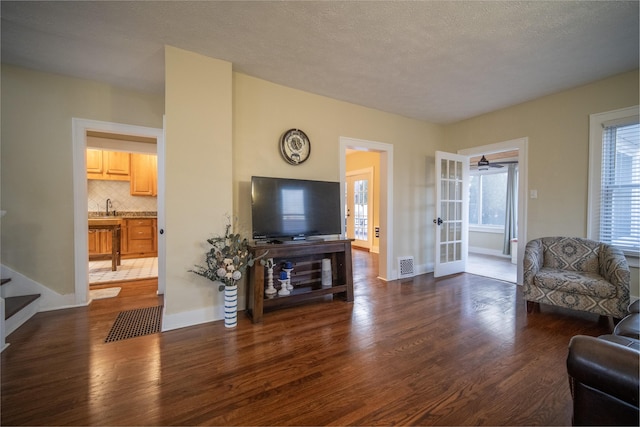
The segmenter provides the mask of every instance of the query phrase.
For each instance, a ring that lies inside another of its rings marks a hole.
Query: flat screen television
[[[252,236],[254,240],[303,240],[310,236],[341,235],[340,182],[335,182],[252,176],[251,183],[252,215]]]

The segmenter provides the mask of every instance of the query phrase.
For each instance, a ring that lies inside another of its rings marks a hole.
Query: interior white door
[[[465,271],[468,251],[468,206],[469,162],[468,157],[456,154],[436,151],[436,217],[433,222],[436,228],[434,277],[440,277]]]
[[[351,245],[359,247],[370,249],[372,238],[371,225],[372,227],[372,178],[369,173],[357,173],[355,174],[347,174],[346,181],[346,204],[345,208],[346,222],[346,232],[347,238],[354,239]]]

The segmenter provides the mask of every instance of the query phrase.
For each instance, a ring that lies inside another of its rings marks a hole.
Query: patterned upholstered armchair
[[[542,303],[595,313],[620,319],[626,315],[629,302],[630,271],[624,255],[619,249],[607,244],[586,239],[569,237],[547,237],[529,241],[525,248],[524,263],[523,293],[527,306],[527,311],[531,312]]]

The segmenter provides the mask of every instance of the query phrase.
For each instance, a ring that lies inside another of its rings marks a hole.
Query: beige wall
[[[71,121],[73,117],[161,128],[164,103],[161,96],[137,93],[90,81],[37,72],[2,64],[1,131],[1,208],[9,212],[1,219],[1,260],[4,265],[49,288],[62,295],[74,293],[73,190],[72,133]]]
[[[339,140],[341,136],[392,144],[394,149],[395,236],[391,249],[402,255],[413,254],[418,262],[426,263],[432,254],[431,224],[424,212],[432,207],[433,190],[428,188],[434,151],[443,138],[442,127],[292,89],[231,71],[231,64],[172,48],[166,48],[166,197],[167,289],[166,314],[179,325],[183,313],[194,312],[205,321],[216,315],[223,297],[205,280],[186,271],[203,258],[206,237],[223,231],[225,213],[235,217],[238,230],[249,232],[251,227],[249,183],[252,175],[280,176],[313,179],[339,180]],[[94,82],[43,73],[2,65],[2,208],[9,212],[2,220],[2,263],[60,294],[74,293],[72,140],[71,117],[162,128],[165,99],[159,96],[135,93]],[[301,166],[289,166],[279,155],[278,141],[283,131],[295,127],[304,129],[313,141],[311,158]],[[228,188],[232,188],[233,200],[231,204]]]
[[[636,70],[508,108],[446,126],[445,139],[449,151],[485,145],[528,136],[528,188],[538,190],[538,199],[528,199],[527,224],[527,240],[545,236],[561,235],[587,237],[588,154],[589,150],[589,115],[636,105],[639,101],[638,71]],[[640,294],[638,286],[638,268],[633,268],[632,273],[632,294],[636,296]]]
[[[215,306],[222,308],[223,296],[212,282],[187,271],[195,264],[204,263],[204,253],[211,248],[206,242],[207,238],[225,233],[226,216],[232,216],[232,76],[231,63],[171,47],[165,49],[166,89],[165,169],[166,183],[165,200],[166,222],[166,288],[164,328],[173,328],[196,322],[209,321],[223,317],[222,311],[217,312]]]
[[[492,254],[502,255],[504,240],[504,232],[498,233],[475,231],[469,230],[469,251],[472,252],[477,249],[477,252],[481,253],[485,251]]]
[[[528,238],[557,234],[586,235],[588,132],[588,114],[638,104],[638,72],[628,73],[448,126],[430,124],[304,92],[233,72],[229,63],[168,47],[166,51],[166,98],[122,90],[94,82],[2,66],[1,169],[1,208],[9,212],[2,220],[2,263],[61,294],[74,292],[72,141],[71,118],[75,117],[161,128],[166,101],[166,204],[167,286],[166,315],[179,325],[183,313],[196,313],[204,322],[216,318],[223,297],[205,280],[186,271],[204,255],[204,240],[212,234],[223,232],[225,213],[237,218],[237,229],[249,234],[251,225],[249,184],[252,174],[312,179],[339,180],[339,146],[340,136],[385,143],[393,145],[394,236],[392,257],[412,255],[420,269],[433,264],[433,169],[435,149],[450,151],[523,137],[529,137],[529,189],[538,189],[538,199],[528,199]],[[293,127],[303,129],[311,137],[312,149],[310,160],[299,166],[288,165],[279,155],[278,140],[283,132]],[[637,297],[638,270],[634,269],[634,293]]]
[[[433,228],[431,222],[433,215],[433,174],[434,152],[444,139],[441,126],[418,121],[293,89],[234,72],[234,144],[234,213],[238,218],[240,228],[249,232],[251,228],[250,195],[250,180],[252,175],[339,181],[339,146],[340,136],[394,145],[394,224],[393,259],[398,256],[413,255],[417,264],[424,264],[433,259]],[[281,157],[278,144],[281,134],[291,128],[300,128],[310,137],[312,149],[310,157],[305,163],[295,166],[287,164]]]

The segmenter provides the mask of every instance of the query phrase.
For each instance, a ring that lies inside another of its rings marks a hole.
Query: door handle
[[[442,224],[443,222],[441,218],[439,216],[438,218],[433,220],[433,223],[438,225],[438,226]]]

